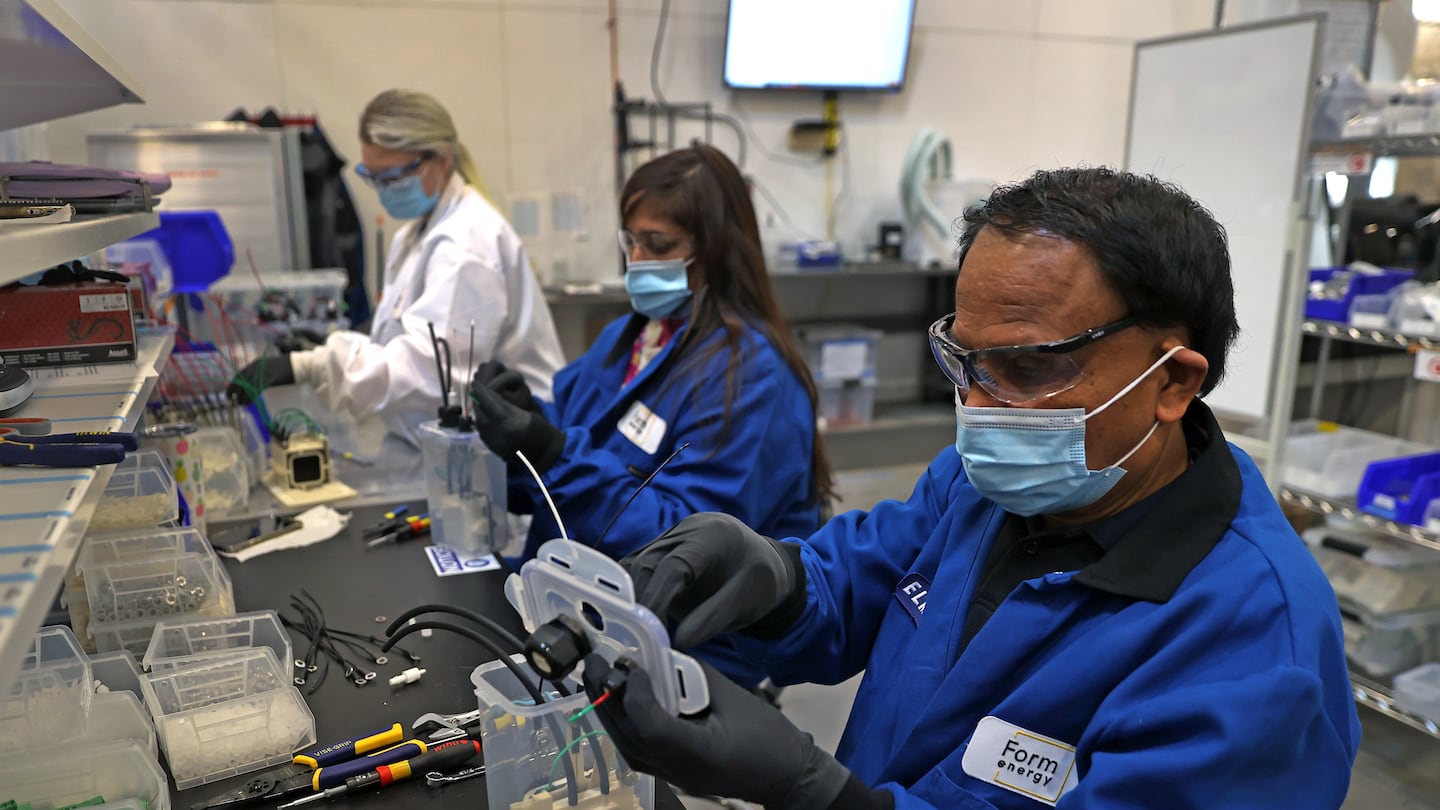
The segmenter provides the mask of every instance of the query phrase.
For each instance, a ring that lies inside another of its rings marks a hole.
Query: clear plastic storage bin
[[[196,443],[201,459],[200,470],[207,514],[223,515],[243,512],[248,505],[252,482],[251,465],[251,454],[244,440],[236,429],[228,427],[207,427],[198,429],[195,434]]]
[[[1368,615],[1386,615],[1419,610],[1440,609],[1440,564],[1403,558],[1387,560],[1386,555],[1367,553],[1363,556],[1318,545],[1312,545],[1312,551],[1335,591],[1341,606]],[[1305,532],[1307,541],[1313,541],[1314,530]]]
[[[87,694],[82,704],[80,686],[68,682],[54,668],[23,671],[12,685],[8,696],[0,700],[0,751],[25,751],[40,743],[57,744],[83,736],[89,699]]]
[[[127,691],[97,693],[92,700],[86,721],[85,739],[91,743],[131,740],[143,746],[152,757],[158,755],[156,733],[150,716],[137,696]]]
[[[36,808],[53,808],[64,807],[102,797],[107,801],[106,807],[125,807],[128,800],[140,800],[148,810],[170,810],[171,805],[167,781],[153,755],[132,740],[88,745],[73,745],[58,749],[34,750],[0,759],[0,804],[14,800],[20,807],[28,804]]]
[[[1440,657],[1440,610],[1428,610],[1380,616],[1366,616],[1346,615],[1343,620],[1347,657],[1356,668],[1373,677],[1386,678]]]
[[[292,686],[288,667],[282,668],[269,648],[256,648],[216,656],[181,668],[150,674],[142,683],[146,703],[155,721],[159,739],[178,789],[184,789],[288,761],[295,751],[315,744],[314,719],[298,690]]]
[[[273,651],[278,661],[287,663],[293,660],[292,644],[275,611],[256,611],[215,619],[162,620],[155,625],[150,643],[143,659],[144,667],[149,671],[165,660],[180,660],[191,661],[248,648],[267,647]]]
[[[1440,723],[1440,663],[1431,662],[1397,675],[1394,680],[1394,691],[1395,703],[1403,709],[1433,722]]]
[[[815,326],[796,329],[804,347],[807,363],[817,383],[874,378],[875,374],[875,360],[883,332],[854,326]]]
[[[110,692],[126,691],[132,693],[138,698],[142,696],[140,681],[141,674],[135,656],[124,650],[93,654],[89,658],[93,679]]]
[[[1283,457],[1284,471],[1283,480],[1289,485],[1326,497],[1354,497],[1367,467],[1373,461],[1424,452],[1428,449],[1425,445],[1369,431],[1320,422],[1303,424],[1299,429],[1315,426],[1315,431],[1290,436],[1286,439]]]
[[[22,660],[17,677],[6,693],[0,693],[0,750],[24,750],[42,742],[57,742],[82,736],[84,720],[93,696],[89,660],[68,627],[48,627],[34,636]]]
[[[163,458],[155,450],[144,450],[130,454],[117,465],[86,530],[93,533],[106,533],[140,528],[155,527],[178,518],[179,512],[175,481]]]
[[[568,718],[589,704],[582,687],[572,682],[575,694],[536,705],[528,692],[501,662],[493,661],[475,669],[470,677],[482,712],[481,729],[488,807],[509,808],[535,797],[554,797],[558,806],[566,806],[572,785],[576,799],[571,805],[651,810],[654,805],[654,778],[630,769],[592,714],[573,724]],[[601,804],[603,794],[609,802]]]
[[[442,427],[436,419],[419,425],[422,454],[424,461],[428,512],[431,519],[431,533],[435,542],[468,556],[480,556],[504,549],[508,540],[507,501],[507,478],[505,462],[487,448],[475,432]]]
[[[828,428],[832,428],[868,424],[873,418],[877,381],[869,379],[834,382],[817,382],[819,398],[818,409],[822,424]]]

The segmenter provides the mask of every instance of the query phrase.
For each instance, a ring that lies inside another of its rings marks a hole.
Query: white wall
[[[583,240],[544,236],[529,240],[540,272],[549,278],[612,278],[617,268],[606,0],[62,0],[65,7],[140,83],[148,104],[101,111],[51,123],[48,132],[53,160],[84,160],[84,131],[140,123],[174,123],[223,117],[236,106],[317,115],[343,155],[358,157],[354,123],[363,103],[386,86],[408,86],[434,93],[449,107],[496,200],[535,194],[547,201],[553,192],[580,192],[589,232]],[[896,96],[842,95],[840,107],[849,143],[849,184],[838,217],[838,235],[852,253],[874,239],[877,221],[899,219],[896,190],[903,151],[919,126],[939,128],[955,140],[957,176],[1010,181],[1039,168],[1081,163],[1119,164],[1123,149],[1134,40],[1205,28],[1213,23],[1214,3],[1203,0],[919,0],[907,90]],[[670,101],[711,100],[719,110],[747,116],[755,139],[779,153],[791,120],[820,116],[819,94],[729,93],[720,82],[726,3],[722,0],[673,0],[661,66],[662,89]],[[824,169],[768,160],[752,142],[745,169],[777,197],[798,228],[787,227],[761,196],[756,200],[768,244],[803,233],[824,235]],[[650,55],[660,0],[619,0],[620,72],[628,94],[649,97]],[[352,183],[368,225],[380,211],[372,193]],[[734,154],[734,136],[717,126],[715,143]]]

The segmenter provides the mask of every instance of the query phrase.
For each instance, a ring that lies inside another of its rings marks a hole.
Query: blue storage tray
[[[1384,269],[1380,275],[1370,275],[1356,274],[1342,300],[1306,299],[1305,318],[1347,322],[1351,306],[1358,295],[1382,294],[1414,277],[1414,271],[1403,269]],[[1310,283],[1327,280],[1337,273],[1349,269],[1345,267],[1313,268],[1308,272]]]
[[[227,275],[235,261],[234,247],[218,213],[213,211],[178,211],[159,213],[160,227],[137,237],[157,240],[160,245],[171,268],[173,276],[173,292],[178,293],[198,293],[207,291],[213,283]]]
[[[1423,525],[1427,508],[1431,502],[1440,498],[1440,452],[1371,462],[1367,469],[1359,487],[1358,504],[1363,511],[1394,521],[1414,525]]]

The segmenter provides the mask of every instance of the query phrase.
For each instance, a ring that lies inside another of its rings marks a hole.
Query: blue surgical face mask
[[[414,219],[427,215],[436,205],[439,198],[439,189],[433,194],[427,195],[424,190],[419,173],[377,187],[377,191],[383,207],[393,219]]]
[[[1090,470],[1085,456],[1085,422],[1121,399],[1182,348],[1177,345],[1104,404],[1088,413],[1082,408],[1060,409],[1036,409],[993,407],[969,407],[956,400],[957,422],[956,448],[961,456],[968,478],[978,492],[1011,513],[1024,516],[1061,513],[1091,505],[1106,495],[1126,472],[1121,465],[1143,446],[1159,426],[1156,421],[1138,444],[1117,461],[1099,470]]]
[[[651,319],[658,319],[671,316],[681,308],[691,297],[687,269],[692,260],[671,259],[663,260],[628,261],[624,281],[634,311]]]

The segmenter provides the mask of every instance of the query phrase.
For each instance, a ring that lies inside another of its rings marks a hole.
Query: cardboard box
[[[127,285],[113,282],[79,282],[52,286],[27,286],[11,285],[0,289],[0,355],[5,362],[25,367],[61,366],[133,361],[136,357],[135,334],[131,299]]]

